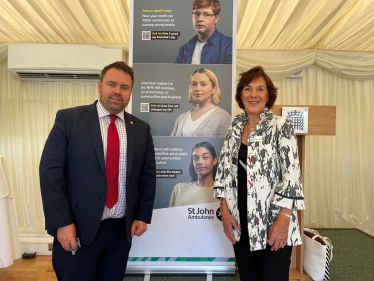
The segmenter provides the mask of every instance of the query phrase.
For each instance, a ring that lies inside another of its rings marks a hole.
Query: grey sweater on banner
[[[225,137],[228,129],[231,124],[231,117],[229,113],[225,110],[217,106],[216,109],[197,127],[194,133],[194,137]],[[170,136],[183,136],[183,128],[189,114],[193,109],[180,115],[177,119],[173,130]]]

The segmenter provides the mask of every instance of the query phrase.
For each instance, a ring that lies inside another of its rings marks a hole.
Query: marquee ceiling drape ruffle
[[[312,1],[296,0],[237,0],[237,69],[241,71],[255,65],[262,64],[275,80],[282,79],[314,63],[346,79],[363,80],[374,78],[374,58],[371,52],[374,51],[374,6],[370,0],[316,0]],[[32,1],[10,0],[0,2],[0,61],[7,56],[7,43],[17,42],[93,44],[107,46],[118,46],[128,53],[129,41],[129,0],[68,0],[52,1],[36,0]]]

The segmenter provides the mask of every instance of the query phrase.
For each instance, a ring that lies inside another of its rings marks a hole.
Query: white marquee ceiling
[[[374,51],[374,5],[372,0],[238,0],[238,14],[237,49],[245,50],[290,50],[313,49],[356,51]],[[0,0],[0,43],[19,42],[68,43],[110,45],[121,45],[126,51],[129,41],[129,0]]]

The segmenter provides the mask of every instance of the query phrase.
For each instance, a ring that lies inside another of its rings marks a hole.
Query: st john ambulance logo
[[[222,221],[221,210],[220,212],[220,207],[219,207],[216,212],[216,216],[218,220]]]
[[[202,208],[198,208],[190,207],[192,208],[188,208],[188,219],[210,219],[208,220],[214,219],[214,209]]]

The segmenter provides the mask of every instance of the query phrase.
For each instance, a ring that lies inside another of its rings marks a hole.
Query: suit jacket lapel
[[[133,124],[133,116],[129,114],[126,112],[124,112],[125,122],[126,126],[127,142],[127,163],[126,180],[127,184],[130,181],[128,181],[131,171],[134,153],[135,143],[135,128],[136,124]]]
[[[100,127],[97,110],[96,105],[97,101],[93,104],[88,106],[85,110],[85,117],[89,127],[92,139],[93,140],[97,156],[101,167],[105,175],[105,165],[104,156],[103,145]]]

